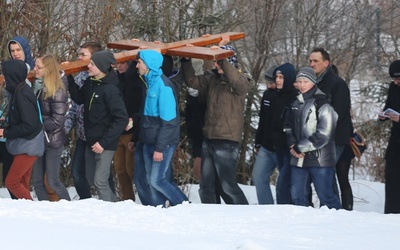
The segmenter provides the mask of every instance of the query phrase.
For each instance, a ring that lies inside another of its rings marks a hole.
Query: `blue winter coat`
[[[178,106],[178,99],[177,94],[174,90],[174,85],[168,78],[164,76],[161,67],[163,60],[163,58],[161,54],[153,50],[142,50],[138,55],[143,61],[149,70],[144,76],[148,86],[141,125],[139,139],[147,144],[154,144],[156,152],[162,152],[169,145],[176,145],[179,143],[180,131],[180,120]]]

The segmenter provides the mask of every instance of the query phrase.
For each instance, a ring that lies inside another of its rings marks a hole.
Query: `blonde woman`
[[[43,156],[38,158],[34,165],[32,175],[32,181],[38,200],[49,200],[49,196],[45,186],[45,173],[50,188],[54,190],[60,199],[71,200],[66,188],[61,182],[59,178],[59,174],[61,159],[61,155],[64,149],[64,145],[66,141],[66,135],[64,131],[64,125],[65,115],[68,109],[66,84],[62,80],[63,73],[60,69],[59,65],[53,55],[48,54],[36,60],[34,69],[37,80],[36,84],[40,82],[43,84],[43,88],[37,91],[36,95],[38,98],[41,110],[45,134],[45,152]]]

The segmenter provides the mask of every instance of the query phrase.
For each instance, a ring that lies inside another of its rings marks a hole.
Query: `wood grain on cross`
[[[130,61],[136,59],[138,53],[141,47],[146,47],[149,49],[160,49],[162,54],[174,56],[187,57],[208,60],[217,60],[231,56],[235,53],[231,50],[217,49],[211,49],[203,46],[218,44],[222,39],[222,35],[229,35],[231,41],[242,39],[246,36],[243,32],[228,32],[219,34],[211,35],[207,37],[201,37],[168,43],[160,43],[131,40],[124,40],[108,43],[106,47],[110,48],[124,50],[124,51],[118,53],[114,53],[117,62],[121,62]],[[78,60],[60,65],[66,74],[71,74],[86,70],[90,60]],[[28,75],[28,79],[33,80],[34,78],[34,73],[32,70]],[[0,74],[0,82],[3,82],[3,76]],[[192,43],[193,47],[185,46]]]

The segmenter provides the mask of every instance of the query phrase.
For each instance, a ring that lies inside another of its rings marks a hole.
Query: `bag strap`
[[[38,109],[39,117],[41,124],[43,124],[43,121],[41,111],[40,105],[38,100],[36,100],[37,105]]]

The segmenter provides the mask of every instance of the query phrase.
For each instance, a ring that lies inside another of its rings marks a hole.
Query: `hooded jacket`
[[[13,37],[8,43],[8,46],[7,46],[9,53],[10,57],[12,57],[11,55],[10,44],[13,42],[15,42],[19,44],[23,50],[25,56],[25,60],[24,62],[28,64],[30,68],[27,70],[33,70],[35,63],[35,62],[32,57],[31,48],[26,38],[19,36],[15,36],[17,37]]]
[[[275,89],[274,91],[268,90],[263,96],[260,112],[260,120],[256,135],[256,145],[260,144],[265,148],[271,151],[286,148],[286,136],[283,130],[283,126],[285,119],[286,112],[291,103],[294,99],[298,92],[294,85],[296,78],[296,71],[293,65],[289,63],[285,63],[276,68],[273,73],[273,78],[275,79],[278,69],[284,77],[283,87],[280,89]]]
[[[168,145],[176,145],[179,143],[180,133],[180,122],[178,102],[178,93],[176,93],[174,84],[165,76],[163,74],[161,67],[163,62],[163,58],[161,54],[152,50],[143,50],[139,52],[138,57],[142,59],[148,70],[144,77],[148,87],[147,93],[145,99],[143,114],[140,123],[139,139],[147,144],[154,144],[156,152],[163,152]]]
[[[284,127],[287,138],[287,142],[289,146],[294,145],[301,152],[305,154],[303,162],[298,165],[298,158],[291,156],[291,165],[303,167],[335,167],[336,155],[334,137],[336,127],[337,117],[336,113],[329,103],[329,101],[324,93],[315,86],[307,92],[298,95],[288,111]]]
[[[225,59],[218,60],[217,62],[221,67],[224,72],[223,76],[214,71],[210,74],[196,76],[190,60],[181,59],[181,63],[182,71],[184,76],[185,82],[188,86],[198,90],[201,94],[205,96],[207,101],[207,108],[205,116],[205,123],[203,127],[203,134],[208,139],[215,139],[228,140],[240,143],[242,140],[242,136],[244,121],[244,106],[249,84],[249,80],[239,71]]]
[[[72,100],[78,104],[84,104],[84,125],[87,144],[89,147],[93,145],[97,142],[106,150],[116,150],[119,138],[128,123],[128,117],[122,94],[118,87],[118,78],[114,70],[110,70],[102,79],[94,79],[92,76],[85,80],[84,84],[80,89],[72,77],[68,77],[68,81],[69,89]]]
[[[21,138],[29,140],[34,138],[38,133],[42,131],[42,126],[39,115],[37,100],[32,90],[25,82],[27,75],[27,66],[23,61],[11,59],[2,63],[2,69],[6,84],[6,90],[12,95],[9,104],[9,113],[8,115],[9,123],[8,127],[4,129],[4,137],[8,139]]]

